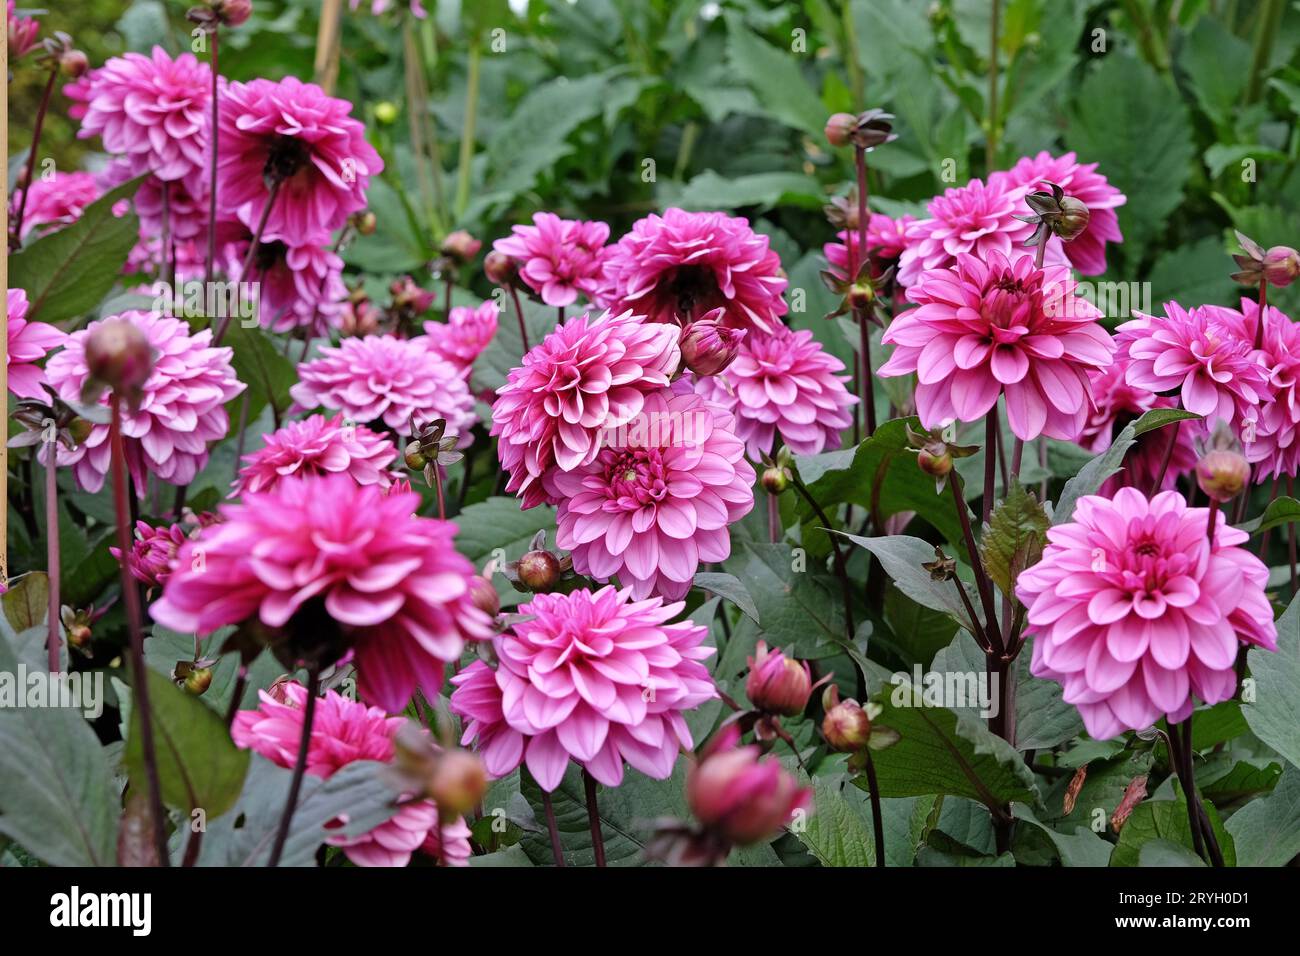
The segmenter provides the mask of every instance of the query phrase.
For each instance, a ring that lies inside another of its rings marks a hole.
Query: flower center
[[[280,183],[290,178],[307,164],[310,158],[310,152],[307,146],[299,139],[287,136],[278,136],[271,143],[263,171],[263,177],[268,186],[274,183]]]

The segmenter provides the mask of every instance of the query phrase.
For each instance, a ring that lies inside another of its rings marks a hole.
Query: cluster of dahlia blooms
[[[1026,633],[1035,635],[1031,671],[1037,676],[1061,682],[1065,701],[1077,705],[1089,734],[1098,740],[1149,727],[1164,716],[1173,723],[1188,718],[1194,698],[1211,705],[1232,698],[1237,686],[1236,659],[1242,644],[1276,650],[1276,630],[1265,588],[1269,573],[1261,561],[1241,546],[1249,535],[1228,525],[1224,515],[1215,513],[1212,538],[1207,536],[1211,515],[1207,508],[1191,508],[1178,492],[1164,491],[1149,500],[1135,488],[1122,488],[1111,498],[1087,495],[1078,501],[1071,521],[1048,529],[1048,544],[1039,563],[1020,574],[1015,592],[1027,609]]]
[[[58,228],[75,221],[84,209],[98,197],[100,190],[94,174],[84,172],[56,172],[47,177],[43,175],[34,179],[29,189],[24,214],[21,237],[25,239],[34,230],[47,226]],[[11,219],[23,201],[23,190],[16,189],[12,200]]]
[[[45,359],[49,352],[63,344],[67,337],[63,332],[50,325],[25,319],[29,304],[26,293],[23,289],[7,289],[7,350],[8,390],[19,398],[46,400],[47,396],[42,387],[47,381],[45,373],[37,363]]]
[[[397,813],[378,826],[354,837],[340,834],[327,838],[327,844],[340,847],[353,864],[366,867],[406,867],[415,851],[423,851],[448,866],[466,866],[471,853],[469,828],[462,817],[440,824],[438,806],[428,798],[417,800],[397,800]],[[316,703],[306,760],[306,772],[324,780],[356,761],[391,762],[395,754],[394,737],[406,718],[389,716],[382,710],[350,699],[330,690]],[[300,683],[285,683],[282,701],[261,690],[258,709],[238,711],[230,731],[237,746],[253,750],[282,767],[294,767],[301,740],[307,691]],[[347,823],[345,815],[331,828],[337,829]]]
[[[360,485],[375,484],[386,488],[398,475],[389,468],[398,455],[394,443],[363,425],[354,424],[339,413],[330,420],[318,414],[287,424],[263,437],[265,447],[245,456],[229,497],[271,490],[281,481],[290,477],[316,476],[333,473],[346,473]]]
[[[230,424],[225,405],[246,387],[236,379],[231,363],[232,349],[211,346],[211,329],[191,334],[188,324],[178,318],[132,310],[94,323],[68,337],[64,348],[49,359],[46,369],[50,384],[65,402],[77,404],[90,375],[85,353],[87,338],[103,323],[114,319],[127,320],[143,333],[155,355],[152,370],[142,387],[139,402],[124,408],[122,426],[127,464],[138,492],[143,495],[150,474],[173,485],[188,485],[208,462],[209,444],[226,437]],[[110,465],[109,424],[93,424],[89,436],[74,449],[58,448],[59,465],[72,467],[79,487],[94,493],[102,487]],[[111,399],[106,393],[99,401],[106,406]]]
[[[475,308],[460,306],[451,308],[447,322],[429,321],[423,325],[425,334],[422,341],[431,351],[445,361],[459,367],[464,375],[468,375],[474,362],[495,336],[498,325],[499,309],[493,301],[485,301]]]
[[[335,473],[319,477],[284,478],[268,491],[246,493],[240,503],[221,505],[222,520],[183,545],[161,598],[150,607],[154,620],[178,631],[202,634],[255,617],[269,629],[284,629],[307,605],[323,608],[354,652],[360,692],[365,699],[393,713],[404,708],[418,684],[432,698],[441,692],[445,664],[458,659],[467,641],[486,639],[492,632],[490,618],[475,606],[470,593],[473,566],[454,549],[454,524],[415,516],[421,500],[415,492],[386,492],[378,484],[360,485],[348,474]]]
[[[691,622],[667,623],[683,611],[682,603],[665,604],[661,599],[636,600],[630,591],[607,587],[595,592],[583,589],[567,594],[541,594],[519,609],[526,619],[492,641],[498,663],[494,669],[479,660],[453,678],[452,711],[466,719],[463,744],[475,742],[490,775],[503,777],[523,762],[544,791],[558,787],[571,760],[582,766],[594,779],[611,787],[622,783],[625,763],[652,778],[669,778],[680,751],[694,745],[683,714],[718,694],[703,660],[715,652],[702,644],[708,630]]]

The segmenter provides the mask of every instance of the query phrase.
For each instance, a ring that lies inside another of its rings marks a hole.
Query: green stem
[[[1248,82],[1245,89],[1244,102],[1248,105],[1257,101],[1262,93],[1263,81],[1273,47],[1274,39],[1278,32],[1284,9],[1283,0],[1263,0],[1259,10]]]
[[[998,55],[1000,0],[992,0],[991,5],[987,108],[986,161],[986,174],[991,173],[995,167],[998,142]]]
[[[470,47],[469,52],[465,113],[459,150],[457,191],[455,201],[455,214],[458,219],[464,212],[469,202],[471,167],[474,149],[476,118],[478,104],[481,58],[480,46],[476,38]]]

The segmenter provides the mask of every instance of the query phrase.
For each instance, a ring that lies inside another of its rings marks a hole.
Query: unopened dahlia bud
[[[1037,190],[1025,196],[1025,201],[1034,215],[1014,217],[1025,222],[1034,223],[1037,227],[1032,236],[1024,245],[1033,247],[1045,242],[1053,233],[1067,243],[1082,234],[1090,222],[1090,211],[1087,205],[1076,197],[1066,195],[1060,185],[1044,179],[1044,184],[1050,187],[1050,191]]]
[[[923,472],[936,478],[942,478],[951,473],[953,466],[953,460],[952,456],[945,447],[941,452],[928,448],[923,448],[918,451],[918,465]]]
[[[1208,452],[1196,465],[1196,476],[1199,487],[1211,499],[1221,503],[1233,499],[1245,488],[1250,476],[1250,467],[1245,457],[1236,451],[1221,449],[1216,449]]]
[[[375,117],[378,122],[383,125],[390,125],[398,119],[399,112],[398,108],[392,101],[381,101],[375,105],[374,110]]]
[[[486,577],[479,575],[475,575],[470,578],[469,591],[472,603],[494,619],[500,612],[500,598],[496,589]]]
[[[1265,253],[1262,272],[1265,279],[1271,284],[1277,287],[1286,287],[1300,275],[1300,253],[1288,246],[1273,246]]]
[[[547,550],[533,550],[524,554],[519,561],[517,571],[521,583],[531,592],[542,593],[552,590],[559,581],[562,570],[558,558]]]
[[[483,798],[487,790],[488,783],[485,769],[479,758],[465,750],[448,750],[437,757],[428,783],[427,794],[435,803],[443,820],[449,821],[471,812]]]
[[[251,0],[215,0],[212,5],[214,11],[222,23],[227,26],[236,27],[241,25],[248,20],[252,11],[252,5]]]
[[[1054,227],[1054,233],[1064,241],[1068,242],[1076,238],[1086,230],[1090,220],[1090,210],[1088,206],[1076,197],[1065,195],[1060,200],[1060,216]]]
[[[823,694],[823,703],[825,714],[822,724],[822,732],[829,745],[835,750],[848,753],[857,752],[868,746],[872,729],[870,717],[858,702],[851,699],[839,700],[838,688],[831,684]]]
[[[688,770],[685,791],[692,813],[708,831],[732,844],[746,845],[774,836],[790,819],[795,812],[808,806],[812,792],[799,786],[774,757],[761,758],[756,746],[739,746],[740,732],[738,726],[733,723],[721,729]]]
[[[826,122],[824,131],[828,142],[835,147],[841,147],[848,144],[850,135],[857,124],[857,117],[852,114],[840,112],[831,115]]]
[[[464,230],[455,230],[446,236],[441,246],[442,254],[459,263],[466,263],[473,259],[478,253],[483,243]]]
[[[788,488],[789,478],[784,468],[773,466],[764,470],[761,480],[764,490],[771,495],[780,495]]]
[[[421,449],[421,442],[417,440],[410,441],[404,451],[404,458],[406,466],[413,471],[419,471],[423,469],[428,462]]]
[[[59,69],[63,76],[73,79],[82,77],[89,67],[89,62],[86,54],[79,50],[74,49],[64,51],[59,57]]]
[[[686,366],[697,375],[704,376],[716,375],[725,370],[735,359],[746,334],[745,330],[728,328],[719,322],[723,309],[717,309],[689,325],[684,329],[680,339],[681,356]]]
[[[98,322],[85,341],[85,359],[91,379],[96,383],[122,393],[131,393],[141,388],[149,377],[153,364],[152,349],[143,332],[130,321],[118,318]]]
[[[406,275],[398,278],[391,283],[390,288],[394,308],[410,311],[417,315],[428,311],[432,306],[435,300],[435,294],[417,284],[410,275]]]
[[[351,218],[353,226],[359,235],[366,236],[372,235],[376,231],[377,225],[377,218],[374,212],[366,209],[365,211],[354,214]]]
[[[809,664],[785,656],[779,648],[769,651],[764,641],[759,640],[755,657],[749,658],[750,672],[746,682],[746,694],[755,708],[766,713],[784,716],[794,716],[803,712],[812,693],[813,684]]]
[[[200,696],[208,690],[213,677],[212,667],[206,666],[208,662],[178,661],[174,669],[174,677],[178,685],[188,693],[194,696]]]
[[[494,284],[504,286],[512,285],[518,273],[518,265],[512,257],[493,249],[484,259],[484,271],[487,278]]]

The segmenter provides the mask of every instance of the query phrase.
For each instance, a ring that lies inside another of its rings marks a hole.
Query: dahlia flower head
[[[1031,212],[1023,200],[1031,188],[1002,179],[988,182],[972,178],[965,187],[953,187],[931,200],[927,207],[930,217],[913,222],[905,229],[906,245],[900,256],[897,278],[902,286],[911,287],[928,271],[953,267],[958,256],[965,254],[987,261],[994,252],[1006,259],[1015,258],[1036,227],[1015,217]],[[1045,266],[1065,263],[1059,238],[1051,237],[1045,252]]]
[[[1283,312],[1272,306],[1266,308],[1266,319],[1258,357],[1266,373],[1271,400],[1263,402],[1258,406],[1256,418],[1244,418],[1235,429],[1247,459],[1254,467],[1253,472],[1256,483],[1286,475],[1295,475],[1300,468],[1300,396],[1296,393],[1300,379],[1300,328]],[[1240,311],[1218,306],[1203,306],[1206,313],[1235,330],[1240,340],[1254,343],[1259,319],[1259,305],[1253,299],[1242,298]]]
[[[1078,707],[1089,735],[1099,740],[1150,727],[1163,716],[1172,722],[1182,721],[1193,711],[1193,696],[1209,706],[1232,698],[1237,687],[1235,664],[1242,643],[1276,651],[1276,633],[1271,606],[1265,594],[1268,572],[1262,561],[1242,547],[1249,535],[1230,526],[1221,512],[1215,515],[1213,546],[1208,539],[1209,509],[1189,507],[1178,491],[1164,491],[1149,500],[1135,488],[1122,488],[1111,498],[1087,495],[1078,501],[1070,521],[1048,529],[1048,544],[1039,563],[1020,574],[1015,593],[1027,609],[1026,633],[1034,635],[1031,673],[1061,683],[1065,701]]]
[[[549,306],[563,307],[573,304],[581,294],[591,302],[600,287],[610,230],[607,223],[596,221],[564,220],[551,213],[539,212],[533,216],[533,225],[514,225],[512,235],[495,241],[492,248],[519,262],[519,277]]]
[[[321,347],[319,357],[298,366],[299,382],[289,390],[294,401],[304,409],[323,407],[341,411],[351,420],[362,423],[383,422],[400,434],[409,434],[414,424],[427,424],[438,418],[446,419],[446,434],[460,436],[462,448],[471,440],[470,430],[475,422],[474,401],[459,369],[435,356],[417,340],[400,339],[390,334],[345,338],[338,346]]]
[[[788,284],[768,237],[753,232],[746,218],[728,216],[720,212],[690,212],[671,207],[661,216],[654,214],[640,220],[613,246],[606,264],[606,305],[615,311],[632,310],[651,321],[684,326],[718,308],[724,309],[724,325],[771,334],[789,309],[782,295]]]
[[[47,226],[62,227],[75,221],[86,207],[99,196],[99,188],[93,173],[78,171],[65,173],[56,171],[48,177],[42,175],[32,180],[24,213],[22,236],[24,240],[33,230]],[[22,202],[22,189],[16,189],[12,198],[11,222]]]
[[[1207,307],[1187,310],[1174,301],[1165,304],[1163,317],[1134,311],[1135,318],[1116,327],[1116,341],[1119,354],[1127,361],[1126,380],[1129,384],[1158,393],[1177,393],[1182,408],[1202,416],[1209,431],[1218,419],[1233,427],[1258,419],[1259,407],[1273,398],[1266,358],[1253,348],[1253,341],[1230,311]]]
[[[745,444],[737,437],[731,413],[686,389],[663,390],[646,396],[639,414],[627,425],[609,434],[594,459],[569,471],[553,470],[545,480],[558,503],[556,547],[571,552],[574,570],[605,582],[614,576],[639,600],[654,595],[676,601],[687,594],[700,563],[724,561],[730,554],[729,526],[753,509],[754,469],[744,460]]]
[[[203,174],[207,159],[212,78],[209,66],[187,52],[173,59],[158,45],[150,55],[132,52],[110,59],[64,91],[72,98],[84,101],[84,111],[77,110],[81,123],[79,139],[99,135],[107,152],[124,156],[130,161],[133,176],[148,172],[168,183]]]
[[[132,548],[126,559],[127,568],[134,578],[144,584],[149,591],[164,584],[170,575],[178,551],[188,536],[186,527],[179,523],[154,527],[141,520],[137,520]],[[115,559],[122,563],[122,552],[118,547],[110,546],[109,550]]]
[[[506,490],[521,495],[524,509],[556,501],[543,486],[542,477],[553,469],[570,470],[592,462],[599,452],[604,431],[623,427],[641,413],[646,395],[668,385],[680,365],[679,328],[645,322],[628,311],[617,315],[607,312],[595,317],[587,314],[571,318],[548,335],[522,358],[522,365],[511,370],[493,405],[491,434],[498,437],[499,460],[510,475]]]
[[[883,213],[869,213],[867,233],[867,253],[873,260],[872,276],[879,276],[891,265],[895,265],[907,243],[906,232],[916,221],[914,217],[906,214],[897,220]],[[837,233],[836,241],[824,244],[823,251],[832,272],[843,280],[849,279],[848,261],[850,250],[859,269],[862,261],[859,246],[859,235],[857,229],[846,229]]]
[[[9,61],[13,63],[37,46],[40,23],[34,18],[22,17],[17,14],[15,0],[7,0],[8,44]]]
[[[782,325],[777,335],[746,337],[734,362],[719,375],[694,378],[695,390],[732,413],[736,420],[736,434],[744,443],[750,460],[756,462],[772,452],[777,439],[797,454],[814,454],[841,447],[841,431],[852,424],[851,407],[860,400],[846,390],[843,362],[825,351],[809,330],[790,331]]]
[[[236,379],[231,363],[232,348],[211,346],[212,331],[208,328],[192,335],[186,322],[169,315],[129,310],[70,334],[65,347],[47,362],[48,379],[63,401],[78,404],[89,374],[85,357],[85,341],[102,322],[117,319],[129,321],[143,333],[154,353],[153,369],[143,386],[138,407],[123,406],[122,429],[127,465],[139,494],[144,495],[150,473],[173,485],[188,485],[208,462],[209,443],[226,437],[230,422],[224,405],[247,387]],[[85,491],[98,492],[110,467],[109,424],[93,424],[88,438],[74,449],[58,448],[58,465],[72,467],[78,485]],[[104,393],[100,404],[108,405],[111,397]]]
[[[360,485],[348,474],[338,473],[317,477],[285,478],[269,491],[245,494],[240,504],[221,505],[222,522],[208,527],[182,547],[161,599],[150,607],[155,620],[174,630],[203,634],[256,616],[267,628],[283,628],[307,602],[318,601],[350,638],[361,696],[389,712],[402,711],[418,684],[432,698],[441,692],[444,664],[458,659],[467,641],[487,639],[492,633],[491,619],[474,605],[469,592],[474,567],[454,549],[455,524],[414,515],[422,500],[417,493],[387,493],[378,484]],[[193,557],[201,550],[204,567],[195,571]]]
[[[282,178],[261,238],[265,241],[277,239],[295,245],[324,242],[329,234],[344,225],[349,215],[364,208],[370,177],[384,170],[382,159],[365,138],[363,125],[349,115],[352,107],[348,101],[328,96],[320,87],[289,76],[275,82],[264,79],[229,83],[222,95],[219,121],[218,192],[221,204],[251,228],[256,228],[270,196],[267,178]]]
[[[462,369],[463,373],[468,374],[474,362],[495,336],[498,326],[499,310],[495,302],[488,300],[474,308],[459,306],[451,308],[448,322],[428,321],[424,323],[425,338],[422,340],[427,347],[442,359]]]
[[[165,230],[178,246],[196,239],[206,240],[210,202],[206,168],[196,170],[186,177],[172,181],[164,181],[155,175],[145,176],[131,200],[121,200],[112,210],[119,218],[133,208],[139,219],[141,244],[155,242],[161,250],[161,236]],[[131,157],[117,156],[94,175],[101,195],[139,176]]]
[[[240,469],[229,497],[272,490],[283,479],[339,473],[347,474],[360,485],[375,484],[386,488],[398,474],[389,467],[398,456],[394,443],[364,426],[352,423],[340,413],[329,419],[319,414],[291,422],[264,436],[264,447],[243,457],[244,464]]]
[[[907,298],[919,306],[893,318],[882,339],[896,348],[878,373],[882,378],[917,372],[916,409],[923,425],[930,429],[943,427],[954,421],[972,422],[981,419],[1005,395],[1009,425],[1016,436],[1028,442],[1042,435],[1068,441],[1078,437],[1094,407],[1088,371],[1110,365],[1115,347],[1109,335],[1098,322],[1102,313],[1084,298],[1075,295],[1076,285],[1067,266],[1035,267],[1031,255],[1022,254],[1011,260],[994,249],[984,259],[960,253],[953,267],[924,272],[908,290]]]
[[[1010,170],[994,172],[989,178],[990,182],[1004,181],[1014,187],[1028,187],[1031,191],[1045,189],[1044,183],[1057,183],[1067,195],[1078,199],[1088,206],[1090,218],[1084,231],[1063,246],[1064,254],[1074,268],[1084,275],[1102,275],[1106,270],[1106,242],[1123,242],[1115,208],[1127,203],[1127,197],[1096,170],[1098,163],[1080,164],[1074,151],[1055,158],[1045,150],[1032,157],[1022,157]]]
[[[629,590],[605,587],[597,591],[579,590],[566,594],[539,594],[518,610],[529,618],[493,640],[499,666],[494,670],[479,660],[452,679],[451,709],[466,720],[462,744],[475,741],[489,773],[499,778],[523,762],[544,791],[553,791],[560,783],[571,759],[586,769],[594,779],[610,787],[623,781],[624,763],[654,779],[670,778],[679,752],[694,745],[683,714],[718,695],[704,661],[715,649],[702,645],[708,629],[690,622],[666,623],[684,609],[682,603],[664,604],[661,599],[635,600]]]
[[[1111,365],[1087,370],[1095,406],[1076,441],[1082,447],[1097,454],[1105,452],[1123,428],[1154,408],[1177,408],[1175,400],[1128,384],[1126,377],[1128,361],[1118,356]],[[1107,479],[1097,493],[1109,497],[1121,487],[1130,486],[1149,491],[1164,468],[1159,491],[1175,488],[1177,479],[1193,470],[1198,459],[1193,440],[1197,424],[1191,421],[1173,423],[1140,435],[1124,457],[1123,471]],[[1175,443],[1171,452],[1168,447],[1171,440]]]
[[[49,397],[41,386],[47,382],[46,374],[37,364],[46,358],[47,354],[67,342],[67,335],[50,324],[26,320],[29,302],[24,289],[7,289],[7,350],[8,390],[17,397],[47,401]]]
[[[721,729],[692,764],[687,774],[686,797],[693,814],[709,830],[731,843],[745,845],[772,837],[789,822],[796,812],[811,807],[812,791],[799,785],[774,756],[763,757],[757,745],[740,745],[741,732],[737,724],[731,723]]]
[[[258,284],[258,320],[262,326],[278,333],[305,327],[313,336],[327,336],[330,328],[338,325],[347,291],[342,278],[343,260],[330,246],[315,242],[293,245],[277,240],[259,242],[247,281]],[[241,223],[218,224],[224,239],[221,254],[227,278],[234,283],[243,279],[242,270],[253,236]]]
[[[408,865],[414,852],[425,847],[430,841],[445,865],[468,866],[470,830],[462,817],[439,828],[437,805],[429,799],[400,802],[396,814],[372,830],[350,837],[340,833],[325,840],[328,844],[341,847],[351,862],[362,867],[400,867]],[[308,746],[306,772],[325,780],[344,767],[358,761],[390,762],[394,755],[393,737],[406,718],[389,716],[384,712],[329,690],[317,701]],[[291,769],[296,763],[305,713],[307,690],[301,684],[292,681],[283,685],[285,700],[279,701],[265,691],[259,691],[260,704],[256,710],[240,710],[235,716],[230,733],[237,746],[255,751],[280,766]],[[333,830],[346,823],[346,816],[339,819]]]

